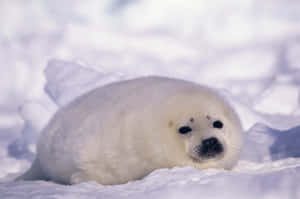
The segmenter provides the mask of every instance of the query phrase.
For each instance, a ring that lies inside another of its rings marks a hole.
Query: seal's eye
[[[217,120],[213,122],[213,127],[216,128],[220,129],[223,128],[223,123],[221,121]]]
[[[188,126],[183,126],[181,127],[180,127],[178,131],[179,133],[184,135],[190,133],[192,130],[192,128]]]

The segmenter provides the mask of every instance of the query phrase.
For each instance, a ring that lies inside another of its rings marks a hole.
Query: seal
[[[73,184],[88,181],[96,181],[101,184],[108,185],[125,183],[129,181],[140,179],[156,169],[163,168],[171,168],[177,166],[191,166],[199,169],[216,168],[231,169],[238,160],[242,145],[242,129],[238,116],[225,100],[212,89],[187,81],[163,77],[154,77],[150,76],[113,83],[95,89],[79,97],[59,110],[50,121],[41,134],[37,144],[37,153],[36,158],[31,167],[27,172],[18,178],[18,180],[51,180],[58,183],[67,184]]]

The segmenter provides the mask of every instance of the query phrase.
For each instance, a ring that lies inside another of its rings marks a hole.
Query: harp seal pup
[[[79,97],[69,104],[61,108],[50,121],[41,134],[37,146],[37,153],[36,158],[29,170],[16,180],[49,180],[63,184],[73,184],[88,181],[94,181],[105,185],[120,184],[142,178],[154,170],[160,168],[169,168],[177,166],[191,166],[199,169],[216,168],[231,169],[238,160],[242,145],[242,130],[239,118],[233,110],[224,99],[211,89],[188,81],[161,77],[150,76],[113,83],[95,89]]]

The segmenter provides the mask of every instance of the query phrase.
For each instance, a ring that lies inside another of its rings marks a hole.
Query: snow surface
[[[300,199],[300,114],[299,103],[300,67],[300,2],[293,0],[262,1],[256,0],[237,1],[171,0],[101,0],[72,1],[68,0],[36,1],[2,0],[0,4],[0,71],[0,199],[55,198],[73,199],[98,198],[262,198],[270,199],[283,198]],[[242,156],[237,166],[231,171],[212,169],[201,171],[189,167],[157,170],[143,179],[122,185],[104,186],[91,182],[69,186],[65,186],[43,181],[29,182],[12,182],[13,178],[26,170],[35,156],[35,143],[41,130],[56,110],[77,96],[93,88],[112,82],[146,75],[158,75],[180,78],[204,84],[217,89],[230,101],[240,116],[244,128],[245,142]]]

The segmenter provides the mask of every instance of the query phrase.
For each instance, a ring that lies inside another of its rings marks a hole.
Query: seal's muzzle
[[[209,138],[208,138],[202,141],[202,143],[200,147],[200,151],[199,149],[198,152],[199,157],[208,158],[213,158],[218,155],[222,153],[224,151],[223,146],[219,141],[217,138],[213,137]]]

